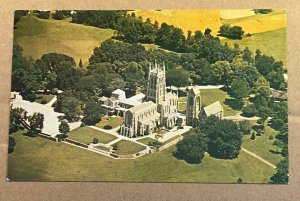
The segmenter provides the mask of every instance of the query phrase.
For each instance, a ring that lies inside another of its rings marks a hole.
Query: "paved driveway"
[[[22,96],[18,95],[17,94],[16,99],[14,99],[11,103],[15,109],[15,107],[20,107],[24,109],[28,112],[28,115],[32,115],[34,112],[38,112],[44,114],[44,127],[42,130],[43,132],[52,136],[59,134],[58,127],[60,123],[58,118],[59,116],[63,116],[65,114],[61,113],[55,112],[53,107],[52,107],[48,104],[45,105],[34,102],[30,102],[22,99]],[[81,122],[76,122],[74,123],[68,123],[70,127],[70,131],[80,126]],[[53,101],[49,101],[52,102],[53,105]],[[56,99],[56,98],[57,97],[53,98]]]

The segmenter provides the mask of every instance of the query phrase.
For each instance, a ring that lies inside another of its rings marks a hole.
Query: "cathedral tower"
[[[186,124],[190,126],[192,126],[194,122],[198,120],[201,108],[201,101],[200,90],[196,87],[194,87],[189,90],[188,95],[186,109]]]
[[[152,101],[157,104],[159,104],[165,101],[166,99],[166,86],[165,69],[165,65],[161,66],[159,65],[155,62],[154,66],[152,67],[150,63],[149,69],[148,84],[147,93],[147,97],[148,101]]]

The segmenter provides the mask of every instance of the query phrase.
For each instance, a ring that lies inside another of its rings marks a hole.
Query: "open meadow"
[[[86,66],[89,58],[92,54],[94,48],[99,46],[101,42],[112,37],[113,35],[113,30],[109,29],[104,29],[72,23],[67,20],[42,19],[32,16],[24,16],[16,26],[17,27],[14,31],[14,43],[20,45],[24,49],[23,54],[27,57],[31,57],[34,59],[40,58],[44,54],[53,52],[66,54],[74,58],[78,66],[78,63],[81,58],[85,67]]]

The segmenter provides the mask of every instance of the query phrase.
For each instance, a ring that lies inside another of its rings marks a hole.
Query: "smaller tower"
[[[194,122],[199,120],[199,116],[201,108],[201,99],[200,90],[197,88],[199,87],[194,87],[190,89],[188,93],[186,109],[186,124],[190,126],[192,126]]]

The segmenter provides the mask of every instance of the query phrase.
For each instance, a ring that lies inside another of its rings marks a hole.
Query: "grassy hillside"
[[[227,19],[223,19],[222,22],[224,24],[229,24],[232,26],[241,26],[245,32],[246,33],[252,33],[250,34],[265,32],[278,29],[283,28],[287,26],[286,15],[286,11],[284,10],[273,10],[271,13],[267,14],[256,14],[252,16],[248,16],[239,18]]]
[[[44,54],[54,52],[63,53],[68,55],[74,58],[77,64],[81,58],[85,65],[86,64],[93,51],[93,49],[101,44],[101,42],[113,36],[113,30],[107,29],[101,29],[90,26],[86,26],[77,24],[73,24],[66,20],[55,20],[51,19],[47,20],[37,18],[33,16],[25,16],[27,17],[22,17],[21,21],[17,24],[17,28],[14,32],[14,42],[22,46],[24,50],[24,55],[36,59],[40,57]]]
[[[235,43],[239,44],[241,49],[242,49],[247,46],[248,47],[255,53],[255,49],[259,49],[265,54],[273,56],[276,60],[282,60],[286,68],[287,66],[286,60],[287,52],[286,30],[286,28],[282,28],[280,29],[279,29],[267,32],[259,33],[255,34],[250,37],[243,38],[242,40],[238,40],[222,39],[222,42],[227,42],[231,47]]]
[[[185,33],[189,30],[193,31],[198,30],[204,31],[207,27],[213,30],[212,34],[217,36],[219,28],[222,24],[229,24],[233,26],[242,26],[246,33],[257,33],[264,32],[281,28],[286,27],[286,12],[283,10],[275,10],[268,14],[254,14],[253,10],[247,9],[236,9],[232,10],[226,9],[228,10],[163,10],[159,11],[149,10],[140,10],[134,11],[137,16],[142,16],[145,21],[148,17],[154,22],[156,19],[160,24],[163,22],[182,28]]]
[[[8,158],[8,178],[17,181],[118,181],[161,182],[159,181],[170,182],[195,182],[218,183],[235,183],[239,177],[246,183],[267,183],[275,170],[258,160],[242,152],[237,159],[231,160],[221,160],[212,158],[207,154],[201,164],[194,165],[188,164],[182,160],[178,160],[171,155],[175,148],[174,146],[162,152],[158,152],[133,160],[116,160],[69,145],[62,143],[55,142],[38,137],[34,138],[23,136],[21,131],[12,135],[16,140],[16,145],[15,150]]]

